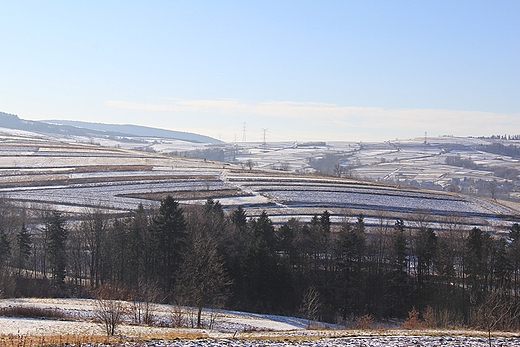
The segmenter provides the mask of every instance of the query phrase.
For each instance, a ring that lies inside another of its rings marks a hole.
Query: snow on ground
[[[408,336],[386,336],[366,337],[361,337],[329,338],[315,340],[301,341],[282,340],[282,341],[263,340],[221,339],[204,339],[172,341],[151,341],[146,343],[147,346],[155,346],[159,347],[164,346],[192,347],[199,346],[209,347],[218,346],[245,347],[255,346],[276,347],[294,346],[317,347],[359,347],[363,346],[380,347],[395,347],[416,346],[435,347],[439,346],[454,347],[480,347],[489,346],[487,339],[458,336],[448,337]],[[520,346],[520,341],[515,338],[494,338],[492,341],[493,346]]]
[[[92,334],[98,332],[98,325],[92,322],[96,317],[96,312],[98,308],[98,301],[89,299],[50,299],[20,298],[18,299],[6,299],[0,300],[0,309],[7,307],[31,307],[53,311],[58,311],[73,320],[69,328],[65,321],[43,320],[45,329],[38,328],[38,319],[31,319],[0,317],[0,333],[40,334],[47,330],[53,333],[60,331],[87,331]],[[306,326],[306,321],[298,318],[269,315],[254,314],[241,312],[205,310],[203,314],[203,326],[210,326],[217,331],[233,333],[246,330],[263,330],[285,331],[301,329]],[[153,313],[159,325],[169,325],[174,308],[169,305],[158,305],[153,305]],[[138,306],[134,303],[130,302],[126,305],[128,313],[125,319],[126,323],[131,323],[134,317],[132,314]],[[194,318],[194,311],[188,308],[183,308],[187,326],[191,326]],[[83,326],[78,320],[86,322]]]
[[[392,214],[391,218],[407,218],[406,213],[429,211],[441,214],[454,213],[467,217],[468,226],[473,227],[475,222],[493,224],[498,214],[514,215],[513,205],[499,206],[495,202],[419,190],[404,189],[351,179],[302,175],[280,170],[249,170],[234,164],[178,157],[77,143],[71,143],[69,139],[23,137],[18,133],[12,132],[0,137],[0,182],[0,195],[31,206],[48,204],[58,211],[80,213],[87,207],[103,206],[110,210],[122,212],[134,210],[141,202],[145,207],[159,204],[152,197],[168,193],[185,203],[202,204],[211,196],[226,208],[243,205],[249,216],[257,216],[264,210],[285,209],[277,215],[290,215],[306,219],[308,209],[336,210],[335,222],[342,217],[340,210],[350,209],[373,218],[382,211]],[[294,171],[299,167],[305,172],[308,167],[308,158],[342,152],[355,160],[366,161],[367,165],[354,169],[361,177],[398,183],[403,180],[431,181],[441,185],[451,184],[453,178],[476,177],[486,178],[491,172],[468,170],[443,165],[446,154],[439,155],[440,147],[426,146],[420,141],[370,144],[340,143],[321,145],[297,146],[293,143],[265,144],[244,143],[239,145],[243,152],[237,158],[242,163],[249,158],[261,161],[264,168],[278,167]],[[184,146],[202,146],[197,144],[155,139],[153,145]],[[228,193],[218,194],[227,190],[237,191],[236,197]],[[202,193],[188,196],[187,191]],[[290,163],[291,169],[283,168],[286,163]],[[510,220],[503,220],[504,228]]]
[[[453,347],[457,346],[482,347],[489,345],[485,332],[458,330],[457,331],[377,329],[367,331],[335,328],[328,327],[324,330],[306,330],[307,321],[299,318],[230,311],[216,311],[206,310],[203,315],[204,324],[209,324],[207,319],[215,319],[212,329],[199,329],[156,327],[129,324],[130,316],[126,317],[126,323],[120,326],[117,333],[120,338],[138,337],[145,340],[149,336],[155,339],[137,343],[126,342],[124,346],[176,346],[183,347],[200,346],[204,347],[225,346],[247,347],[252,346],[280,347],[285,346],[325,347],[356,346],[393,347],[416,346],[432,347],[443,346]],[[39,337],[61,335],[93,336],[105,334],[102,326],[94,322],[97,301],[85,299],[24,299],[0,299],[0,308],[21,306],[60,311],[70,318],[61,320],[6,317],[0,317],[0,336],[35,336]],[[518,333],[493,333],[492,346],[520,346],[520,339]],[[164,321],[171,313],[172,307],[168,305],[154,305],[153,309],[158,322],[165,326]],[[161,340],[156,337],[190,333],[207,338],[172,340]]]

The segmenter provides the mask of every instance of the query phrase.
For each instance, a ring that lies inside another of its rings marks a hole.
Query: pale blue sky
[[[245,121],[247,141],[261,141],[264,127],[269,141],[342,140],[381,140],[450,134],[458,136],[520,133],[520,1],[210,1],[0,1],[0,110],[28,119],[67,119],[111,123],[130,123],[205,134],[227,141],[241,140]]]

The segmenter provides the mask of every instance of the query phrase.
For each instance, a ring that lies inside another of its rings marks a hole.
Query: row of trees
[[[509,156],[513,158],[519,158],[520,156],[520,149],[518,146],[514,145],[509,145],[507,146],[501,143],[496,142],[491,144],[483,145],[479,146],[478,149],[481,150],[491,153],[497,154],[500,155]],[[515,138],[516,141],[519,138]]]
[[[346,218],[339,226],[332,225],[327,211],[313,217],[309,224],[292,218],[276,228],[265,211],[258,218],[249,218],[241,206],[227,214],[218,202],[209,199],[204,206],[183,208],[171,197],[166,197],[157,210],[146,210],[141,206],[130,216],[114,218],[101,209],[91,210],[82,221],[67,221],[58,211],[41,215],[41,223],[25,223],[26,217],[3,201],[0,225],[0,261],[2,295],[92,295],[92,290],[108,285],[119,288],[136,300],[168,302],[199,307],[199,321],[202,307],[223,307],[251,311],[288,314],[303,314],[335,322],[369,315],[380,320],[394,317],[403,318],[414,308],[433,316],[439,326],[458,325],[478,325],[487,305],[498,302],[505,305],[492,305],[507,311],[501,317],[509,317],[508,325],[518,325],[517,315],[520,296],[520,226],[514,223],[507,238],[498,237],[478,228],[465,230],[459,226],[456,219],[449,220],[441,231],[436,231],[423,222],[411,226],[398,219],[394,225],[381,221],[378,227],[366,228],[362,214],[352,221]]]
[[[489,137],[484,137],[482,138],[487,138],[499,140],[520,140],[520,135],[510,135],[504,134],[506,135],[492,135]]]

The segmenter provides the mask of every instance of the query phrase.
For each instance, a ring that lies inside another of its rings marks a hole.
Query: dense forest
[[[500,155],[509,156],[513,158],[519,158],[520,156],[520,148],[515,145],[509,145],[507,146],[499,142],[491,144],[478,146],[478,149],[483,151]]]
[[[80,220],[67,220],[64,214],[53,211],[29,218],[26,211],[15,208],[6,200],[0,201],[0,297],[31,296],[93,297],[102,287],[116,288],[121,297],[147,301],[165,302],[198,307],[228,308],[247,311],[296,315],[338,323],[350,322],[361,316],[382,321],[393,318],[404,319],[414,312],[438,327],[469,326],[518,327],[520,311],[520,226],[512,223],[508,237],[499,237],[488,231],[477,228],[466,230],[460,227],[456,216],[448,217],[441,230],[432,229],[426,220],[409,225],[399,219],[389,225],[382,217],[379,226],[367,228],[363,216],[345,216],[341,225],[332,225],[328,211],[315,215],[308,224],[293,218],[276,227],[265,212],[256,218],[250,218],[242,207],[225,212],[218,201],[209,200],[202,206],[182,206],[169,195],[156,210],[145,210],[141,205],[129,216],[115,217],[100,209],[92,209]]]

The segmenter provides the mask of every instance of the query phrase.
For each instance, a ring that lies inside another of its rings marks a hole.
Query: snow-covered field
[[[0,299],[0,309],[8,307],[27,307],[36,308],[53,312],[60,312],[67,320],[32,319],[24,318],[0,317],[0,333],[15,334],[19,332],[23,334],[40,334],[48,331],[54,333],[61,331],[71,333],[97,333],[102,332],[101,325],[94,323],[99,306],[99,301],[90,299],[48,299],[28,298]],[[233,333],[247,331],[288,331],[305,329],[307,321],[299,318],[218,310],[204,310],[202,322],[204,326],[221,333]],[[171,316],[177,313],[180,308],[169,305],[153,304],[151,309],[156,325],[164,328],[171,325]],[[121,329],[125,332],[139,328],[134,323],[138,308],[142,308],[141,303],[124,302],[125,310],[124,323]],[[192,327],[195,311],[189,308],[181,308],[183,313],[186,327]],[[68,327],[69,319],[72,324]]]
[[[308,321],[298,318],[225,311],[218,312],[206,310],[203,315],[204,329],[178,328],[168,327],[168,320],[174,308],[168,305],[153,305],[153,313],[156,318],[156,326],[146,326],[132,323],[136,305],[128,302],[128,310],[123,324],[118,327],[117,336],[121,339],[134,340],[138,338],[141,342],[133,344],[129,342],[124,345],[149,346],[278,346],[383,346],[388,347],[421,346],[429,347],[440,346],[469,346],[473,347],[488,346],[488,340],[485,332],[458,330],[447,331],[429,330],[405,330],[376,328],[372,330],[359,330],[328,326],[324,329],[306,329]],[[0,346],[2,341],[20,341],[30,336],[42,339],[52,336],[84,336],[83,341],[88,340],[89,336],[99,336],[105,334],[102,326],[95,321],[97,305],[97,300],[75,299],[26,299],[0,299],[0,309],[8,307],[30,307],[58,311],[65,316],[61,319],[51,319],[21,318],[0,316]],[[498,332],[493,334],[492,341],[493,346],[520,346],[520,339],[517,333]],[[191,334],[200,338],[170,340],[171,336]],[[188,321],[191,313],[186,313]],[[185,307],[185,312],[191,311]]]
[[[79,213],[93,207],[123,213],[133,210],[141,203],[145,206],[157,206],[161,197],[169,194],[184,204],[202,204],[210,197],[221,202],[224,207],[230,209],[241,204],[252,218],[265,210],[276,223],[283,223],[288,215],[307,222],[314,214],[329,210],[335,223],[362,213],[367,219],[376,221],[382,214],[389,223],[399,217],[406,221],[412,216],[426,213],[434,216],[432,224],[441,225],[443,218],[452,214],[463,218],[468,227],[488,225],[505,229],[510,225],[510,216],[518,215],[518,209],[512,203],[505,206],[494,201],[477,198],[344,178],[325,177],[300,173],[311,171],[307,158],[322,156],[335,151],[343,151],[365,165],[356,170],[359,176],[381,181],[407,177],[422,180],[450,180],[452,176],[463,175],[461,168],[449,168],[452,172],[446,172],[446,165],[442,165],[444,158],[438,146],[428,146],[415,142],[369,144],[341,143],[324,146],[298,146],[292,143],[268,144],[240,144],[243,151],[236,164],[224,163],[131,150],[115,143],[113,147],[105,147],[89,143],[81,143],[74,139],[62,139],[24,132],[6,131],[0,138],[0,194],[33,208],[41,208],[46,205],[63,212]],[[204,146],[169,140],[166,147],[179,146],[179,150]],[[248,158],[254,160],[256,165],[252,170],[241,164]],[[475,160],[495,160],[490,155],[474,155]],[[488,173],[467,171],[465,174],[474,176]]]
[[[200,346],[211,347],[229,346],[234,347],[251,347],[255,346],[276,347],[294,346],[317,347],[360,347],[364,346],[369,347],[406,347],[410,346],[439,347],[443,346],[450,347],[482,347],[489,346],[488,339],[482,338],[455,336],[436,337],[424,336],[360,336],[356,337],[332,338],[326,338],[315,340],[291,341],[254,340],[232,339],[204,339],[172,341],[154,341],[146,342],[146,346],[167,346],[190,347]],[[492,346],[520,346],[520,341],[516,338],[492,338]]]

